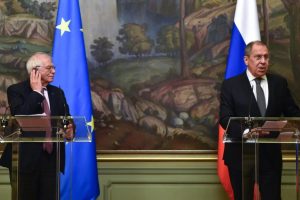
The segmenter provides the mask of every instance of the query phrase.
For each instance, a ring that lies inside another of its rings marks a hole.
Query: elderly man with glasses
[[[29,75],[29,79],[16,84],[11,85],[7,90],[7,95],[11,113],[13,115],[29,115],[42,114],[46,116],[61,116],[70,115],[68,105],[64,93],[61,89],[49,84],[53,81],[55,74],[55,68],[52,62],[52,57],[45,53],[39,52],[31,56],[28,60],[26,66]],[[58,154],[56,150],[56,143],[48,142],[37,142],[35,143],[21,143],[19,149],[19,194],[19,199],[44,200],[51,200],[56,199],[57,189],[56,185],[57,175],[56,171],[57,167],[56,160],[59,153],[60,154],[61,162],[60,168],[63,173],[64,167],[64,160],[65,156],[64,151],[64,144],[62,143]],[[3,166],[9,168],[11,174],[12,152],[11,145],[8,143],[1,158],[0,163]],[[73,136],[73,126],[71,122],[67,127],[65,137],[70,140]],[[44,135],[50,138],[55,136],[55,132],[50,129],[50,131],[44,131]]]

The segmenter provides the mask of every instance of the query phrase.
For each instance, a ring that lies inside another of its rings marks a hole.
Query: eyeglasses
[[[48,71],[55,70],[56,69],[55,66],[51,65],[47,66],[40,67],[42,66],[36,66],[36,68],[39,68],[44,69]]]

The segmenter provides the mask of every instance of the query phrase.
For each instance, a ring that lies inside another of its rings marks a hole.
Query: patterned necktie
[[[261,86],[261,84],[260,84],[262,79],[260,78],[256,78],[255,80],[254,78],[256,85],[256,91],[257,97],[257,101],[261,115],[264,116],[265,116],[266,109],[266,105],[265,96],[263,90]]]
[[[49,105],[46,98],[44,98],[43,103],[42,101],[44,112],[48,118],[49,117],[51,116],[51,112],[49,106]],[[43,149],[49,153],[49,154],[52,153],[53,149],[53,144],[52,142],[44,142],[43,145]],[[46,133],[46,140],[50,140],[51,141],[51,135],[52,133],[51,122],[49,118],[49,128],[47,128]],[[45,91],[48,89],[44,88],[43,88],[42,92],[44,96],[45,97]]]

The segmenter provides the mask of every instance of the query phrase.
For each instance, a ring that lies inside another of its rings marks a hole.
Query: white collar
[[[254,79],[258,78],[254,76],[253,76],[251,72],[247,69],[246,72],[248,78],[250,82],[253,81],[254,81]],[[265,74],[264,76],[260,77],[262,80],[267,80],[267,78]]]

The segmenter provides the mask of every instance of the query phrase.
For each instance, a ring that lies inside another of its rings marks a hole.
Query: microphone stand
[[[0,124],[3,130],[4,131],[0,131],[4,134],[0,134],[0,140],[2,141],[4,137],[5,132],[5,128],[8,126],[7,111],[9,106],[6,106],[5,109],[4,115],[1,116],[1,120]]]
[[[250,93],[250,97],[248,111],[248,117],[246,119],[246,123],[249,130],[250,133],[253,125],[253,121],[251,115],[251,107],[253,96],[254,95],[253,92],[253,86],[251,86],[251,89],[249,95]]]

